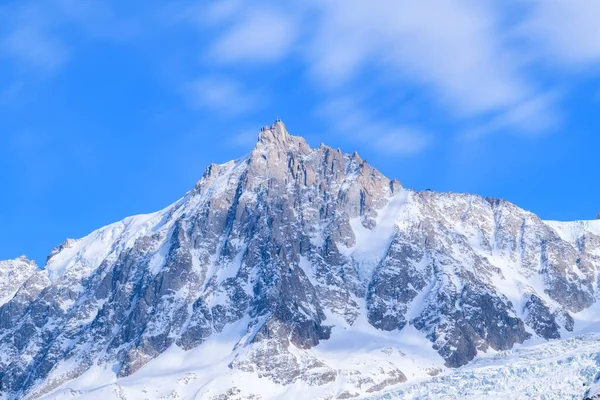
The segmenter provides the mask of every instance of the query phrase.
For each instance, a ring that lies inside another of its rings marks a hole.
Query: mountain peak
[[[275,122],[270,126],[264,126],[260,131],[258,139],[258,143],[268,143],[285,144],[289,139],[291,135],[288,132],[284,123],[278,117]]]
[[[302,136],[294,136],[289,133],[284,123],[278,118],[272,125],[261,128],[260,132],[258,136],[258,140],[252,152],[251,156],[252,160],[257,158],[272,159],[271,161],[285,159],[282,154],[293,153],[306,153],[310,151],[310,148]]]

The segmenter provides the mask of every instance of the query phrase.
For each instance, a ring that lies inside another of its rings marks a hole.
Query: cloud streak
[[[268,2],[260,2],[256,12],[248,12],[240,2],[232,2],[218,8],[227,10],[227,16],[220,19],[226,29],[213,43],[210,52],[213,58],[232,65],[243,63],[273,64],[290,55],[305,68],[319,89],[334,93],[364,84],[377,85],[383,82],[397,88],[414,87],[428,93],[430,101],[451,112],[457,120],[476,121],[483,117],[497,121],[484,127],[488,132],[508,125],[516,132],[525,132],[550,130],[548,114],[553,110],[548,100],[541,102],[545,92],[530,74],[527,41],[520,38],[520,46],[514,46],[515,37],[505,32],[513,29],[505,25],[510,6],[469,0],[427,0],[420,2],[375,0],[367,3],[359,0],[350,0],[343,2],[293,2],[293,12],[285,13]],[[533,31],[543,34],[545,29],[561,23],[552,16],[560,14],[560,4],[568,4],[560,0],[545,13],[537,9],[529,15],[529,38],[534,37]],[[567,36],[574,40],[589,31],[593,17],[584,18],[585,10],[570,13],[574,22],[584,20],[579,30]],[[588,59],[597,52],[594,38],[577,54]],[[370,73],[376,80],[366,83],[364,73]],[[566,32],[573,31],[568,22],[563,24]]]
[[[67,60],[69,56],[69,52],[66,46],[56,37],[35,26],[22,26],[13,31],[4,39],[3,44],[4,51],[9,55],[19,61],[50,72],[54,72],[61,68]]]
[[[547,92],[526,100],[505,111],[487,119],[476,127],[460,135],[458,139],[465,140],[478,140],[496,132],[501,131],[515,133],[522,135],[533,136],[538,136],[549,132],[556,131],[562,124],[563,117],[556,104],[560,96],[559,92]]]
[[[580,67],[600,63],[600,36],[597,29],[600,25],[600,2],[594,1],[582,1],[554,0],[549,2],[532,2],[529,16],[523,23],[520,30],[523,40],[530,41],[533,51],[540,54],[553,63],[569,67]]]
[[[434,135],[416,127],[402,124],[398,124],[387,118],[377,118],[356,99],[349,97],[341,97],[333,100],[317,112],[323,117],[333,122],[334,128],[338,134],[342,134],[362,144],[370,147],[374,150],[386,155],[406,157],[418,154],[434,144]]]
[[[97,39],[133,42],[145,34],[151,35],[162,17],[161,30],[189,29],[190,21],[204,36],[188,47],[196,64],[179,68],[187,75],[173,87],[180,88],[181,82],[202,74],[207,75],[188,84],[184,91],[191,106],[217,111],[220,115],[235,116],[245,115],[264,106],[264,94],[271,88],[259,87],[250,73],[268,75],[270,67],[278,67],[278,71],[298,71],[299,86],[310,82],[317,103],[349,93],[355,95],[366,86],[371,93],[381,89],[383,95],[412,89],[425,99],[426,108],[443,109],[459,127],[455,132],[462,132],[468,126],[471,138],[482,138],[497,131],[509,131],[526,135],[555,131],[562,118],[557,111],[563,92],[539,77],[538,64],[559,65],[569,72],[600,63],[600,36],[595,34],[600,21],[600,6],[595,2],[497,2],[468,0],[424,0],[419,2],[376,0],[369,2],[355,0],[325,2],[294,0],[285,5],[267,0],[226,0],[218,2],[178,2],[150,11],[130,13],[112,3],[66,0],[49,0],[43,3],[26,2],[14,7],[16,16],[0,40],[1,52],[17,62],[48,72],[59,72],[75,53],[63,31],[55,28],[66,25]],[[394,136],[405,150],[424,136],[430,138],[405,154],[419,152],[431,145],[433,137],[424,126],[417,127],[414,117],[412,122],[390,123],[377,129],[383,132],[397,132]],[[373,95],[368,114],[381,112]],[[364,107],[356,107],[353,112],[365,112]],[[419,118],[425,122],[428,109]]]
[[[264,102],[258,94],[246,92],[240,84],[233,80],[220,76],[207,76],[195,80],[189,83],[185,88],[188,99],[192,107],[210,109],[226,116],[239,115],[253,111],[263,106]]]
[[[389,76],[398,77],[399,84],[404,84],[408,81],[416,82],[427,87],[448,106],[461,113],[474,114],[506,108],[520,101],[528,94],[527,84],[518,74],[517,67],[499,39],[497,24],[492,11],[478,2],[449,0],[413,2],[402,1],[394,2],[376,0],[368,3],[351,0],[342,4],[334,2],[321,3],[319,24],[312,41],[309,57],[311,71],[321,81],[325,83],[345,84],[364,69],[373,68]]]
[[[294,19],[289,15],[277,10],[260,7],[247,13],[237,21],[212,45],[211,52],[212,56],[221,61],[230,63],[237,62],[268,63],[280,60],[291,51],[297,35],[297,28]]]

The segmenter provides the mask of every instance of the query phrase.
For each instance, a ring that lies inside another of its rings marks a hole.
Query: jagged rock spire
[[[279,118],[270,126],[264,126],[259,133],[257,146],[269,144],[275,144],[280,146],[284,146],[287,143],[291,136],[288,132],[284,123]]]

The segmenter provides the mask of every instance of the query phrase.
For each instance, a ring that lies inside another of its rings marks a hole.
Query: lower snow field
[[[363,393],[353,399],[373,400],[420,399],[450,400],[459,399],[499,399],[503,400],[518,399],[560,400],[571,399],[581,400],[600,367],[600,333],[588,333],[560,340],[517,346],[512,351],[492,352],[479,356],[468,365],[454,370],[446,369],[435,377],[409,379],[406,383],[396,385],[388,391],[370,394]],[[165,367],[173,365],[172,360],[182,367],[176,374],[161,374],[156,364],[129,377],[116,380],[111,373],[103,377],[95,373],[87,374],[46,396],[43,400],[58,400],[75,398],[91,400],[176,399],[215,399],[224,400],[259,399],[263,400],[280,399],[336,399],[335,395],[318,387],[295,387],[283,388],[265,379],[257,380],[255,376],[249,375],[220,376],[220,368],[209,368],[215,376],[211,375],[195,357],[191,365],[167,354],[162,356],[161,363]],[[205,356],[208,365],[217,361]],[[248,391],[256,393],[250,396],[244,396]],[[223,393],[213,397],[212,393]]]

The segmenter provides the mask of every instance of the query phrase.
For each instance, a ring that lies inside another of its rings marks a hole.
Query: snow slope
[[[554,400],[581,399],[600,368],[600,334],[588,334],[540,344],[519,346],[511,350],[480,356],[469,365],[456,369],[428,370],[439,375],[430,377],[422,367],[414,370],[415,376],[409,382],[397,384],[394,389],[380,394],[362,394],[356,399],[455,400],[470,399],[511,400],[534,399]],[[233,385],[246,394],[253,393],[263,399],[309,399],[325,398],[322,388],[300,385],[282,386],[246,373],[231,374],[224,380],[223,375],[227,370],[226,364],[230,359],[221,360],[220,355],[226,353],[236,341],[226,339],[207,343],[211,351],[197,351],[185,352],[175,349],[166,352],[138,373],[126,378],[116,379],[110,371],[92,370],[73,382],[67,387],[41,399],[58,400],[69,398],[89,400],[134,399],[202,399],[228,392]],[[384,366],[387,359],[398,357],[404,365],[417,354],[424,356],[416,364],[426,365],[437,358],[426,351],[418,335],[411,339],[409,333],[400,337],[386,338],[379,334],[353,337],[346,343],[339,341],[320,350],[326,357],[338,359],[340,365],[359,361],[359,367],[376,369]],[[416,346],[416,353],[399,355],[399,349],[406,349],[410,343]],[[229,399],[239,398],[236,391],[231,391]]]

